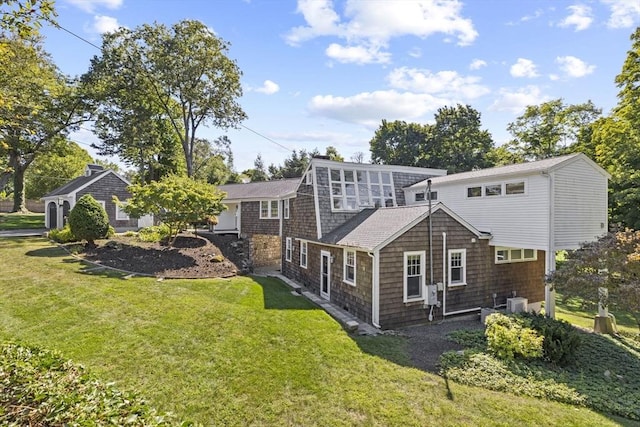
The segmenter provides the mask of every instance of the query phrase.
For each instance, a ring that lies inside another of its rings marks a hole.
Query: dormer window
[[[396,206],[396,202],[392,176],[391,172],[342,169],[337,169],[331,168],[329,170],[332,210],[348,210],[346,211],[358,210],[367,207],[385,207]]]

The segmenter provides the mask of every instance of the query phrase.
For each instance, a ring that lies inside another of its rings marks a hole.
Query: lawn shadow
[[[56,258],[57,257],[65,257],[69,256],[69,253],[58,247],[49,247],[45,248],[42,248],[29,251],[25,253],[26,256],[35,257]]]
[[[319,310],[320,308],[305,298],[301,295],[294,292],[288,286],[278,279],[274,278],[257,276],[252,276],[252,279],[262,287],[264,304],[264,309],[287,310]]]
[[[358,346],[361,351],[372,356],[378,357],[403,367],[417,367],[413,362],[410,355],[408,338],[404,336],[392,335],[358,335],[352,334],[351,337]]]

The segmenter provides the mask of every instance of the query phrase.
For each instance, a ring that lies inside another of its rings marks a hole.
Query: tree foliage
[[[513,140],[509,142],[507,147],[511,152],[527,161],[539,160],[564,154],[574,151],[580,142],[587,140],[590,135],[588,130],[590,125],[600,117],[601,111],[590,100],[582,104],[566,105],[561,98],[536,105],[527,107],[523,115],[519,116],[516,120],[508,125],[507,130],[511,133]]]
[[[87,151],[74,142],[68,141],[64,141],[59,147],[36,158],[27,172],[25,178],[25,193],[27,199],[38,199],[47,193],[73,179],[82,175],[87,164],[94,163]]]
[[[27,169],[37,157],[54,149],[65,139],[67,134],[79,124],[87,119],[82,98],[78,96],[75,85],[67,81],[40,46],[17,39],[0,39],[0,46],[9,54],[0,56],[0,124],[0,140],[4,142],[0,147],[0,155],[8,158],[8,171],[13,175],[14,201],[13,211],[26,211],[24,200],[24,177]]]
[[[627,230],[609,232],[597,241],[583,244],[578,250],[568,252],[565,262],[558,268],[553,277],[554,286],[561,292],[564,298],[578,296],[594,304],[599,303],[633,313],[640,328],[640,231]],[[601,286],[608,289],[608,300],[602,300],[598,290]]]
[[[171,230],[171,245],[179,232],[190,224],[207,221],[212,221],[227,207],[222,203],[225,193],[220,191],[214,186],[201,181],[196,181],[191,178],[172,175],[161,180],[142,185],[137,183],[129,187],[132,196],[123,208],[125,212],[134,217],[138,217],[148,214],[153,214],[155,218],[168,225]]]
[[[123,28],[103,36],[102,56],[92,58],[90,71],[83,77],[95,99],[102,104],[101,115],[103,122],[108,123],[115,140],[111,142],[105,141],[104,146],[113,145],[122,151],[129,149],[127,137],[132,134],[138,139],[131,142],[134,152],[136,146],[164,147],[170,152],[167,146],[176,141],[182,152],[188,177],[195,174],[193,160],[197,142],[197,132],[201,125],[211,124],[224,129],[237,126],[246,116],[237,101],[242,94],[240,79],[241,73],[236,63],[226,56],[229,46],[227,42],[213,34],[209,28],[199,21],[183,20],[168,28],[162,24],[144,25],[133,30]],[[141,121],[146,131],[136,129],[135,124]],[[150,133],[145,141],[145,131]],[[134,118],[128,112],[135,112]],[[163,137],[170,140],[159,140]]]
[[[269,176],[266,170],[261,154],[258,154],[254,162],[254,168],[243,171],[243,174],[250,178],[250,182],[261,182],[269,180]]]
[[[30,39],[38,35],[38,30],[42,25],[42,21],[51,21],[56,15],[53,0],[26,0],[22,1],[14,0],[0,0],[0,12],[3,16],[0,20],[0,30],[15,34],[22,39]],[[0,36],[5,36],[1,31]],[[0,54],[2,53],[0,48]]]
[[[109,231],[109,220],[105,210],[89,193],[80,198],[70,212],[69,215],[68,223],[74,236],[81,240],[87,240],[88,246],[95,246],[94,240],[108,237]]]
[[[285,159],[282,166],[270,165],[268,169],[270,177],[270,179],[277,179],[301,177],[305,171],[310,162],[313,157],[321,155],[319,149],[315,148],[310,152],[306,151],[305,149],[293,150],[291,155]],[[336,148],[332,146],[328,146],[325,152],[325,156],[334,161],[344,161],[344,159],[338,152]]]
[[[381,125],[370,142],[371,159],[373,163],[389,164],[447,169],[449,173],[455,173],[493,166],[488,155],[493,147],[493,141],[489,131],[481,129],[481,117],[479,112],[468,105],[459,105],[455,107],[444,107],[437,110],[434,124],[407,123],[403,121],[390,122],[383,120]]]

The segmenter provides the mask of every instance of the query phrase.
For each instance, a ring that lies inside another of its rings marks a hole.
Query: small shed
[[[42,197],[45,205],[45,228],[50,229],[62,228],[66,223],[69,213],[79,199],[86,194],[90,194],[105,208],[111,225],[118,231],[132,230],[151,225],[153,221],[150,216],[139,218],[131,218],[118,206],[113,202],[113,196],[117,196],[119,200],[126,202],[131,196],[127,188],[131,183],[111,169],[105,169],[100,165],[89,164],[85,169],[84,174],[57,188]]]

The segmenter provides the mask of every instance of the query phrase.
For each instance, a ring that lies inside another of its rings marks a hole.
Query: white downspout
[[[379,253],[378,251],[373,252],[375,253],[367,252],[372,261],[372,322],[371,320],[372,325],[379,328],[380,327],[379,322],[379,266],[377,261]]]
[[[555,271],[555,247],[554,242],[555,238],[554,231],[554,224],[555,216],[554,211],[555,207],[554,186],[554,181],[553,172],[549,173],[542,173],[549,178],[549,194],[548,241],[547,249],[545,259],[545,273],[547,277]],[[550,284],[545,279],[545,312],[546,316],[555,319],[555,290],[553,290]]]
[[[447,282],[447,252],[446,248],[447,242],[447,233],[442,231],[442,260],[443,258],[442,265],[443,271],[442,275],[443,285],[443,319],[446,314],[446,306]]]

